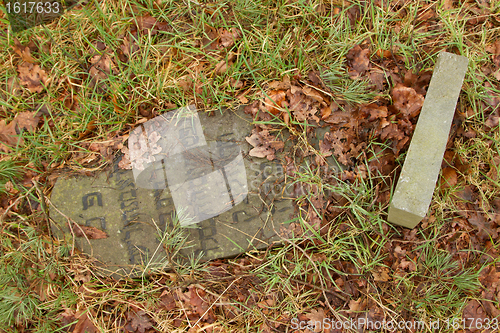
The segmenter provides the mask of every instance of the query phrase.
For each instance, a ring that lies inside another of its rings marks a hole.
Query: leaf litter
[[[325,127],[329,129],[318,142],[318,152],[323,158],[331,156],[347,167],[340,175],[344,181],[355,182],[367,177],[368,171],[373,175],[379,175],[386,178],[398,170],[396,159],[407,150],[419,115],[432,74],[431,70],[423,70],[417,73],[409,70],[400,71],[393,63],[403,61],[398,55],[382,59],[382,67],[374,70],[367,45],[358,45],[349,51],[346,57],[349,77],[354,80],[368,79],[377,91],[383,91],[389,81],[389,98],[378,96],[371,103],[350,105],[340,96],[336,96],[322,77],[312,70],[305,78],[296,74],[292,79],[285,75],[282,81],[274,81],[267,84],[266,94],[246,107],[245,111],[259,121],[269,121],[278,116],[287,126],[295,127],[299,133],[302,129],[300,124],[307,124],[312,127]],[[467,249],[471,241],[479,251],[489,239],[496,241],[500,230],[498,205],[493,208],[497,210],[492,213],[484,211],[481,206],[473,203],[480,201],[477,188],[468,186],[467,201],[461,203],[461,215],[466,217],[453,226],[453,237],[459,237],[461,243],[443,241],[438,244],[443,248],[454,248],[451,252],[455,258],[464,258],[459,249]],[[397,245],[396,252],[385,261],[389,267],[372,272],[374,281],[388,284],[393,278],[393,274],[406,275],[417,270],[417,256],[410,253],[418,253],[413,246]],[[442,173],[438,186],[443,193],[463,184],[470,166],[460,159],[451,149],[444,155],[449,166],[443,166]],[[486,300],[482,306],[476,301],[470,301],[464,311],[464,317],[477,318],[496,318],[499,312],[492,304],[500,299],[500,294],[490,293],[485,289],[482,294]],[[359,307],[360,298],[356,304],[352,303],[351,309],[364,312],[368,309],[367,315],[374,320],[383,318],[383,312],[375,303],[368,307]],[[386,206],[389,202],[391,186],[381,181],[377,186],[378,194],[375,202]],[[266,149],[255,132],[246,140],[255,147],[261,147],[254,156],[264,158]],[[498,126],[498,112],[491,112],[483,125],[487,132]],[[458,124],[459,130],[452,130],[450,142],[456,138],[470,136],[470,131],[465,131]],[[333,220],[342,210],[332,206],[325,208],[327,220]],[[498,104],[498,97],[490,94],[483,107],[493,110]],[[423,229],[434,220],[433,211],[430,211],[427,218],[421,223]],[[313,226],[317,214],[310,214],[312,205],[309,205],[307,221]],[[314,158],[311,163],[323,166],[325,160],[321,158]],[[375,142],[387,146],[377,145],[370,151],[366,151],[369,142]],[[408,242],[415,238],[409,230],[404,230]],[[316,319],[324,316],[312,311],[308,319]],[[489,174],[495,180],[498,168],[492,168]],[[336,201],[334,194],[324,200],[332,203]],[[476,229],[469,238],[459,231],[467,232]],[[492,87],[487,81],[485,87]],[[301,155],[311,154],[306,152]]]
[[[374,91],[387,92],[387,96],[378,96],[368,103],[353,106],[331,89],[320,71],[311,71],[304,76],[297,72],[278,81],[269,82],[263,95],[244,110],[257,120],[268,121],[278,117],[289,126],[302,129],[297,123],[310,125],[304,130],[310,139],[315,128],[325,127],[327,131],[319,141],[317,154],[306,149],[298,149],[295,157],[303,158],[312,157],[313,166],[325,167],[325,157],[333,156],[348,168],[340,173],[343,180],[352,183],[367,179],[368,174],[379,174],[386,177],[398,172],[396,159],[406,152],[430,79],[431,71],[414,72],[399,69],[404,60],[393,50],[375,49],[366,42],[353,47],[344,59],[348,77],[353,80],[366,80]],[[341,260],[331,263],[343,276],[334,273],[331,281],[325,281],[331,290],[349,293],[350,297],[347,302],[332,295],[330,302],[353,318],[367,317],[373,320],[383,319],[381,306],[369,297],[371,279],[381,286],[390,285],[396,275],[405,276],[419,270],[416,243],[421,240],[415,232],[404,229],[399,237],[391,239],[384,264],[389,268],[375,270],[365,278],[351,262]],[[223,312],[228,317],[236,318],[246,311],[248,306],[256,305],[265,314],[271,313],[277,295],[269,295],[260,289],[262,282],[255,278],[242,278],[215,302],[217,298],[203,289],[211,283],[172,291],[167,288],[160,295],[163,308],[174,313],[175,326],[198,323],[199,328],[208,323],[206,331],[211,331],[211,326]],[[475,185],[468,185],[457,196],[459,210],[447,227],[446,237],[438,241],[436,246],[447,250],[456,258],[464,261],[463,252],[471,244],[477,249],[486,248],[491,257],[499,256],[489,240],[497,241],[500,223],[499,204],[488,204],[480,194],[483,189]],[[464,318],[494,318],[498,316],[499,278],[498,268],[492,266],[481,273],[482,299],[468,301],[463,313]],[[196,99],[203,95],[204,79],[212,74],[223,75],[229,72],[239,54],[220,58],[214,67],[202,66],[203,56],[197,58],[188,66],[190,73],[177,83],[188,95]],[[46,72],[38,65],[30,47],[21,45],[16,39],[12,48],[22,62],[17,67],[20,84],[33,93],[43,93],[44,88],[50,81]],[[313,201],[306,208],[308,219],[317,231],[321,224],[338,216],[349,218],[345,199],[334,193],[323,195],[315,188]],[[98,82],[115,72],[118,60],[126,63],[137,48],[130,39],[124,37],[117,60],[109,49],[87,58],[90,65],[90,75]],[[251,156],[273,160],[284,145],[271,126],[257,124],[246,141],[253,147],[250,151]],[[24,131],[35,131],[39,122],[36,115],[19,113],[9,124],[4,118],[0,122],[0,143],[5,151],[12,151],[13,146],[23,143],[20,133]],[[195,41],[208,52],[224,52],[238,44],[242,34],[237,28],[218,28],[207,25],[204,37]],[[440,190],[443,194],[464,183],[469,166],[453,157],[445,158],[448,163],[443,169],[440,181]],[[111,133],[108,140],[90,143],[85,147],[109,160],[119,148],[125,153],[121,167],[131,167],[130,157],[123,144],[126,134]],[[208,269],[218,277],[237,276],[259,266],[259,258],[235,259],[237,265],[230,267],[221,260],[211,262]],[[154,325],[154,316],[132,305],[126,313],[125,332],[148,332]],[[138,17],[136,25],[131,28],[132,33],[157,35],[170,31],[168,24],[149,15]],[[483,105],[487,111],[484,125],[487,132],[494,131],[498,124],[498,97],[488,89]],[[333,316],[322,299],[316,309],[306,309],[300,318],[312,321]],[[497,40],[489,49],[492,65],[487,75],[498,80],[500,61],[500,44]],[[78,320],[76,332],[96,329],[86,315],[78,316],[70,311],[60,316],[67,321]],[[259,324],[263,331],[283,330],[289,327],[290,318],[282,312],[275,321]],[[425,21],[436,19],[433,7],[419,11],[415,29],[431,30]],[[380,183],[377,188],[376,204],[388,204],[390,186]],[[293,292],[315,291],[312,274],[304,274],[309,284],[292,283]],[[245,80],[231,78],[236,98],[245,101]],[[354,5],[348,12],[349,22],[354,25],[360,16],[360,10]],[[458,130],[453,138],[466,138],[475,136],[471,129]],[[97,230],[85,229],[79,237],[105,237]],[[432,224],[435,219],[433,209],[421,226]],[[481,170],[491,178],[497,174],[492,167]],[[487,19],[475,17],[466,24],[477,24]],[[350,227],[348,223],[340,223],[340,232],[347,232]],[[484,88],[497,88],[499,83],[484,82]],[[373,150],[367,151],[369,141],[378,143]],[[445,1],[445,9],[452,9],[455,2]],[[82,133],[86,139],[94,134],[91,129]],[[290,158],[287,170],[297,169]],[[315,211],[323,211],[325,216],[322,221]],[[486,9],[472,8],[487,16]],[[151,113],[139,112],[142,116],[147,117]],[[15,82],[11,80],[12,92]]]

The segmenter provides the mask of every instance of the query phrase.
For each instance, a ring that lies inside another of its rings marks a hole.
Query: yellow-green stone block
[[[427,93],[410,145],[389,209],[388,221],[409,228],[413,228],[426,216],[436,184],[447,142],[456,105],[468,64],[468,58],[445,52],[441,52],[438,57]]]

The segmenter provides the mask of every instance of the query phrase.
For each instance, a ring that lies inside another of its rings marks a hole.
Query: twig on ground
[[[31,193],[34,188],[33,186],[27,193],[23,195],[18,197],[12,204],[7,207],[7,208],[0,217],[0,223],[2,223],[3,222],[5,217],[11,209],[13,207],[22,199],[24,198]]]

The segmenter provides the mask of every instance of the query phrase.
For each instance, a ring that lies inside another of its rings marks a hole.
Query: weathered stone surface
[[[428,90],[411,142],[389,209],[388,221],[409,228],[415,227],[426,215],[432,198],[446,146],[451,125],[457,101],[468,64],[468,58],[445,52],[441,52],[438,58]]]
[[[194,256],[203,255],[203,260],[233,256],[254,248],[263,249],[281,238],[275,233],[285,226],[281,224],[290,220],[294,211],[290,197],[293,188],[283,185],[284,172],[280,162],[253,158],[247,155],[250,147],[244,138],[251,133],[251,119],[242,112],[226,111],[223,115],[217,114],[211,118],[200,112],[199,117],[203,130],[204,137],[208,147],[214,142],[231,147],[229,161],[217,166],[214,157],[212,170],[194,169],[189,174],[190,179],[207,180],[199,176],[210,175],[226,165],[226,172],[216,174],[224,174],[225,183],[221,181],[222,188],[233,194],[248,192],[244,196],[225,198],[220,196],[217,182],[188,183],[194,187],[198,186],[195,201],[190,201],[194,205],[199,205],[200,210],[225,203],[232,206],[218,215],[207,218],[194,224],[185,223],[181,231],[187,234],[187,245],[175,256],[181,260]],[[152,189],[137,185],[138,176],[131,170],[117,170],[99,174],[96,178],[82,177],[59,178],[51,194],[51,201],[62,213],[78,224],[92,226],[105,231],[109,238],[87,240],[81,237],[75,237],[76,247],[98,259],[103,265],[103,272],[116,275],[135,274],[141,270],[140,266],[159,267],[166,261],[166,252],[159,240],[160,233],[173,229],[172,218],[180,201],[172,195],[172,188],[185,176],[190,164],[179,164],[180,172],[168,173],[166,178],[174,176],[175,180],[168,179],[168,186],[158,186]],[[50,215],[56,223],[52,228],[57,235],[73,241],[66,218],[52,208]],[[234,144],[241,150],[245,179],[241,180],[241,172],[232,178],[238,182],[231,182],[231,166],[240,161],[235,153]],[[171,171],[175,170],[175,164],[164,168]],[[216,150],[210,149],[209,154],[216,155]],[[195,157],[205,156],[205,152]],[[233,185],[242,183],[241,187]]]

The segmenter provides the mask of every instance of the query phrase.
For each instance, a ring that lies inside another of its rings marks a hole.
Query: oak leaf
[[[48,83],[48,77],[45,71],[39,67],[39,65],[34,64],[26,62],[19,65],[18,66],[19,79],[21,84],[26,87],[32,92],[41,92],[46,84]]]
[[[153,327],[151,320],[148,315],[143,311],[141,310],[137,312],[132,311],[127,314],[128,319],[129,321],[127,325],[125,327],[128,331],[133,332],[144,333],[149,329]]]
[[[305,95],[320,103],[324,103],[324,99],[322,95],[319,92],[312,88],[305,86],[302,90]]]
[[[399,83],[392,89],[391,93],[392,99],[393,97],[394,106],[404,117],[408,118],[412,118],[417,116],[424,102],[424,97],[416,92],[413,88],[407,87]]]
[[[29,47],[27,46],[23,46],[16,37],[15,39],[14,37],[14,45],[11,46],[14,51],[23,59],[23,61],[31,63],[35,63],[37,61],[31,56],[31,52]]]
[[[384,118],[388,116],[388,111],[387,107],[383,105],[379,106],[375,104],[368,104],[370,105],[365,105],[361,108],[361,112],[362,112],[366,115],[364,116],[369,116],[368,121],[373,121],[380,118]]]
[[[494,114],[490,114],[485,122],[485,125],[490,128],[494,128],[498,126],[499,124],[499,116]]]
[[[89,60],[92,65],[88,73],[96,80],[101,79],[106,79],[108,75],[115,71],[113,62],[111,58],[108,54],[104,54],[100,55],[95,55]]]
[[[377,69],[371,69],[368,75],[369,79],[375,86],[378,91],[383,91],[384,89],[384,85],[386,81],[385,75],[381,70]]]
[[[283,80],[281,81],[273,81],[268,84],[268,86],[270,89],[277,90],[285,90],[290,89],[291,85],[290,79],[288,76],[284,76]]]
[[[490,236],[494,239],[498,238],[498,234],[496,230],[496,229],[491,226],[491,222],[486,220],[484,216],[479,212],[473,212],[468,219],[468,222],[475,227],[478,231],[478,236],[484,241],[488,240]]]
[[[357,300],[350,300],[349,303],[349,308],[348,312],[360,312],[364,310],[365,310],[367,304],[366,299],[362,299],[362,297],[361,297]]]
[[[485,312],[482,308],[480,303],[474,299],[469,301],[463,311],[463,315],[462,315],[464,322],[464,327],[469,327],[472,332],[479,331],[474,328],[476,322],[483,322],[487,317]]]
[[[238,40],[241,36],[241,34],[239,30],[235,28],[231,28],[231,30],[230,31],[222,27],[219,31],[220,39],[220,43],[222,47],[226,48],[230,47],[234,45],[236,40]]]
[[[151,33],[151,35],[156,35],[158,32],[163,31],[169,31],[170,27],[170,25],[166,22],[161,22],[159,21],[155,18],[149,15],[143,15],[145,16],[138,17],[137,20],[137,27],[140,33],[143,34],[148,34],[149,30]]]
[[[280,141],[270,134],[268,130],[264,130],[258,131],[257,128],[253,128],[251,136],[245,138],[248,143],[254,147],[249,151],[249,155],[255,157],[262,158],[266,158],[269,160],[274,160],[276,151],[280,150],[284,148],[284,142]]]
[[[372,273],[375,281],[388,282],[391,278],[389,274],[389,269],[386,267],[382,267],[378,269],[373,271]]]
[[[318,310],[314,309],[312,309],[310,313],[306,315],[308,319],[310,319],[311,320],[308,322],[309,326],[314,328],[314,332],[320,332],[322,331],[322,327],[325,319],[325,313],[324,309],[320,308]]]
[[[7,125],[5,119],[0,121],[0,150],[7,152],[11,151],[10,146],[15,146],[19,143],[20,145],[24,143],[23,138],[18,136],[23,130],[32,131],[35,129],[38,124],[40,118],[36,114],[36,112],[19,112],[14,119]]]
[[[94,324],[92,322],[88,317],[87,312],[79,317],[79,319],[73,331],[73,333],[97,333],[98,331]]]
[[[358,45],[357,45],[349,51],[346,56],[346,57],[349,61],[351,66],[357,74],[361,73],[369,69],[369,49],[363,49]]]

